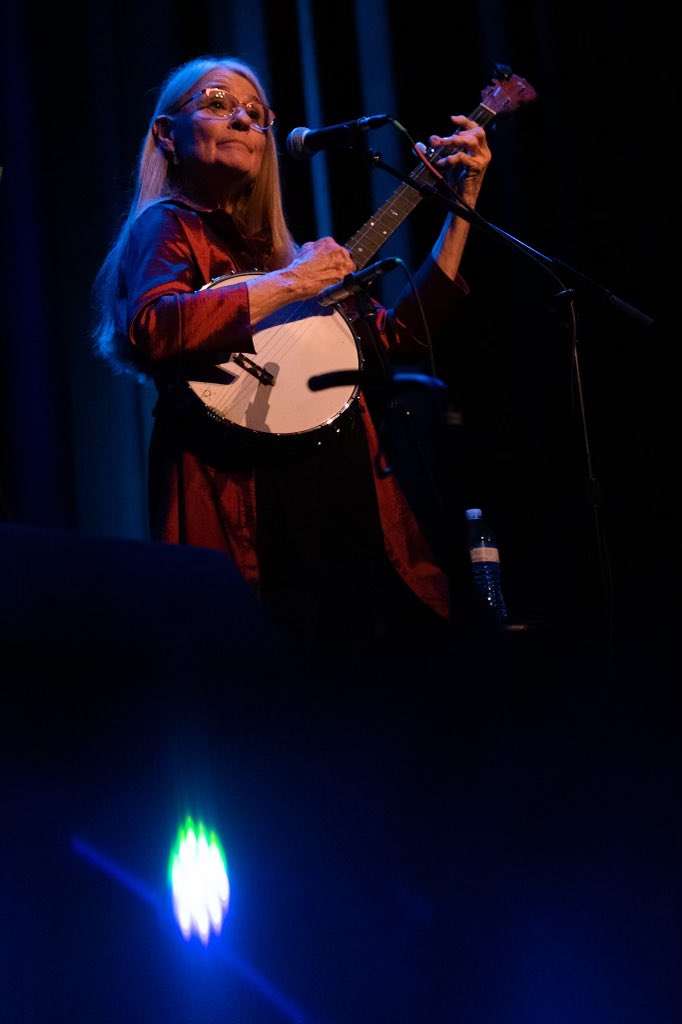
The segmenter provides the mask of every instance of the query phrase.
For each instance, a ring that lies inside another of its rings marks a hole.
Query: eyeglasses
[[[202,96],[206,96],[207,104],[197,109],[208,109],[217,116],[223,118],[231,118],[237,110],[243,110],[251,121],[250,127],[260,132],[267,132],[275,122],[276,117],[274,112],[266,105],[259,101],[251,100],[243,103],[229,93],[219,88],[209,87],[196,92],[180,105],[178,111],[192,101]]]

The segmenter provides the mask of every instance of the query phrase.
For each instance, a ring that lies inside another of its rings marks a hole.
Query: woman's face
[[[195,92],[200,94],[188,101],[178,113],[157,119],[157,138],[173,159],[185,184],[196,190],[197,195],[213,202],[228,199],[256,179],[259,174],[267,141],[267,133],[253,126],[263,119],[250,104],[262,105],[253,85],[246,78],[234,72],[217,70],[198,82]]]

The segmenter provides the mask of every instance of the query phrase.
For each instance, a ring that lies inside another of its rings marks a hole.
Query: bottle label
[[[500,559],[498,549],[493,547],[478,547],[470,549],[470,555],[472,563],[487,562],[494,562],[499,563]]]

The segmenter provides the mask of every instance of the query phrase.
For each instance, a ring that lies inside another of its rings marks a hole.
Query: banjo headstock
[[[535,89],[524,79],[512,73],[511,69],[504,65],[496,64],[491,82],[481,91],[481,100],[484,107],[496,116],[513,113],[521,106],[532,102],[538,97]]]

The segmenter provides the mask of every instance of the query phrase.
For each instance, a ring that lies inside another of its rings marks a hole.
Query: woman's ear
[[[164,153],[169,159],[173,160],[175,156],[175,152],[174,141],[172,135],[172,126],[173,122],[172,118],[167,115],[161,115],[155,119],[153,127],[153,132],[156,142]]]

